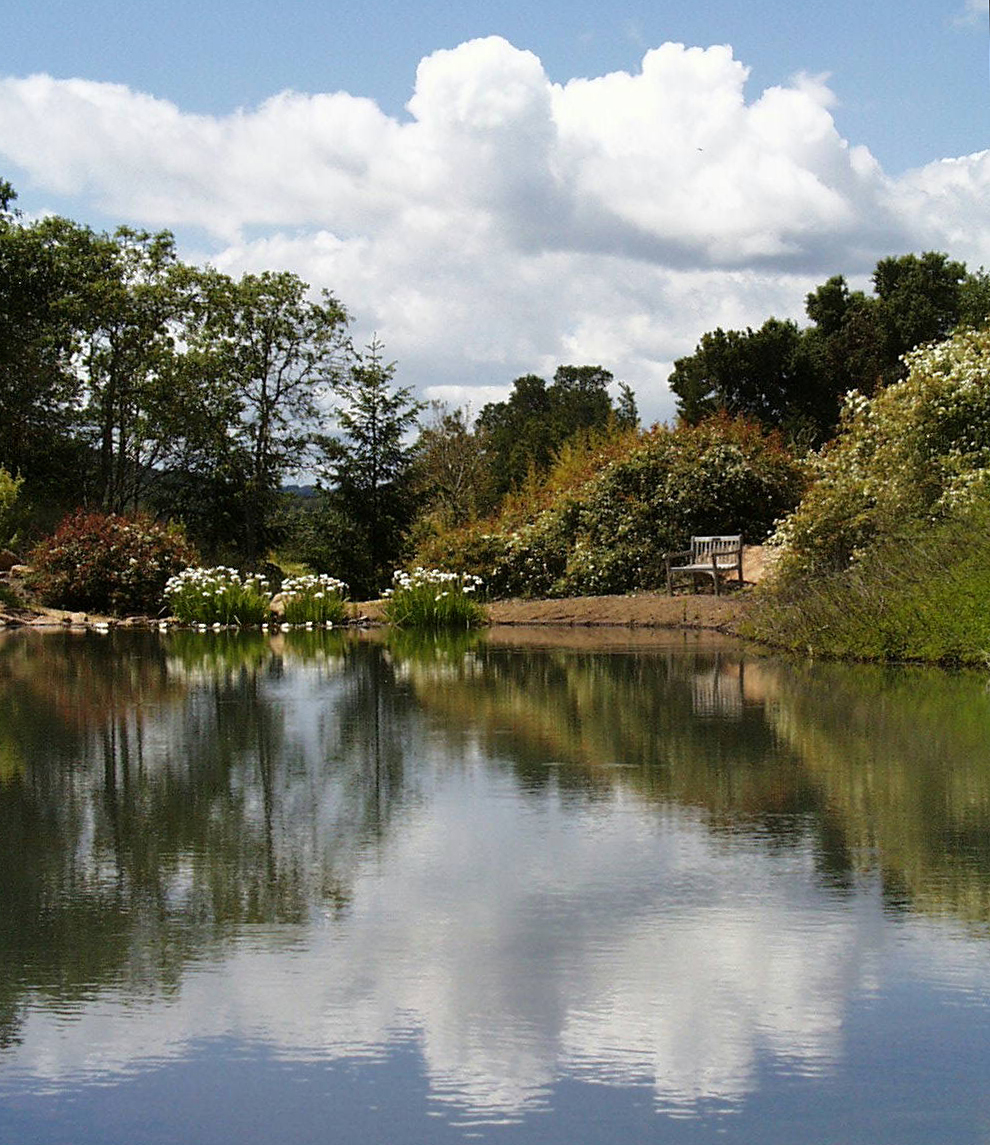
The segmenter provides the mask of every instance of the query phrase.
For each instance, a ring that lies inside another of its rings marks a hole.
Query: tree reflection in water
[[[2,635],[0,639],[0,1038],[13,1048],[33,1007],[80,1013],[98,990],[192,1007],[204,964],[236,964],[272,1039],[323,1039],[324,1052],[358,1052],[410,1022],[422,1032],[432,1083],[480,1106],[517,1110],[543,1098],[556,1075],[588,1066],[619,1080],[650,1073],[665,1101],[737,1100],[754,1086],[756,1051],[763,1042],[812,1070],[833,1059],[846,998],[875,950],[871,879],[899,910],[958,920],[982,937],[990,920],[990,757],[984,733],[990,700],[980,676],[786,663],[685,636],[615,635],[591,649],[544,632],[533,647],[473,633],[452,643],[392,633]],[[270,958],[290,952],[306,997],[284,996],[273,983]],[[197,1016],[225,1032],[219,992],[215,1014]]]

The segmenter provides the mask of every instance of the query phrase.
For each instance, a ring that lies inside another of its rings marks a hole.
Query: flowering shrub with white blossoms
[[[781,572],[797,574],[838,569],[856,561],[871,545],[912,525],[928,525],[990,497],[990,329],[962,329],[941,343],[921,347],[906,355],[907,377],[868,398],[855,391],[847,395],[837,439],[818,459],[816,479],[795,511],[778,526],[773,541],[784,549]]]
[[[694,426],[658,427],[641,435],[635,447],[575,487],[546,491],[551,504],[537,507],[527,520],[505,520],[481,533],[473,526],[443,539],[449,560],[484,575],[491,596],[561,596],[618,593],[665,584],[664,551],[683,548],[693,534],[742,534],[748,543],[760,543],[779,518],[797,503],[805,482],[804,465],[793,457],[778,437],[745,420],[719,415]]]
[[[468,573],[457,573],[418,567],[409,572],[398,570],[394,573],[392,587],[384,592],[386,618],[394,625],[407,627],[430,628],[468,627],[485,623],[485,612],[473,596],[483,584],[481,577]]]
[[[262,576],[255,574],[241,576],[236,569],[219,566],[214,568],[189,567],[170,578],[165,587],[165,596],[174,616],[184,623],[200,624],[247,625],[264,623],[270,612],[271,593],[268,581]]]
[[[284,622],[291,624],[341,624],[347,620],[346,600],[348,588],[347,583],[326,574],[304,574],[284,580],[280,591]]]

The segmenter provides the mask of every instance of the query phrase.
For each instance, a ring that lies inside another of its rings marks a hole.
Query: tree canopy
[[[868,395],[905,377],[904,355],[916,346],[943,338],[959,324],[982,324],[990,314],[990,285],[984,272],[969,273],[964,264],[936,251],[880,259],[872,276],[874,295],[850,290],[843,275],[833,276],[806,296],[806,312],[813,325],[800,329],[796,323],[770,318],[758,330],[730,331],[719,329],[705,334],[693,354],[677,360],[668,383],[678,399],[677,414],[692,424],[720,410],[757,419],[763,426],[781,428],[793,441],[820,445],[835,433],[844,394],[855,387]]]
[[[614,379],[612,373],[598,365],[558,366],[550,385],[541,377],[531,374],[516,378],[508,400],[484,405],[477,419],[476,430],[488,455],[494,491],[502,495],[521,483],[530,471],[545,472],[561,445],[579,431],[605,427],[611,418],[634,424],[638,417],[629,386],[619,383],[619,403],[616,407],[607,389]]]

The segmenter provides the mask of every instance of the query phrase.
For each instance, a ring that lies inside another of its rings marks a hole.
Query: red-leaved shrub
[[[33,570],[26,583],[42,602],[53,607],[106,613],[111,615],[156,614],[162,607],[164,586],[169,577],[199,560],[195,548],[188,542],[180,526],[161,524],[142,514],[131,517],[81,510],[65,518],[53,535],[38,544],[28,558]]]

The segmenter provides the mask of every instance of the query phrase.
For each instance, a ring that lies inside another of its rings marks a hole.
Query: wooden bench
[[[680,552],[671,552],[664,555],[666,571],[668,594],[674,596],[674,579],[677,574],[690,574],[696,592],[699,577],[709,576],[712,580],[715,596],[719,596],[721,575],[736,573],[740,586],[743,582],[742,561],[742,535],[731,536],[692,536],[690,549]]]

